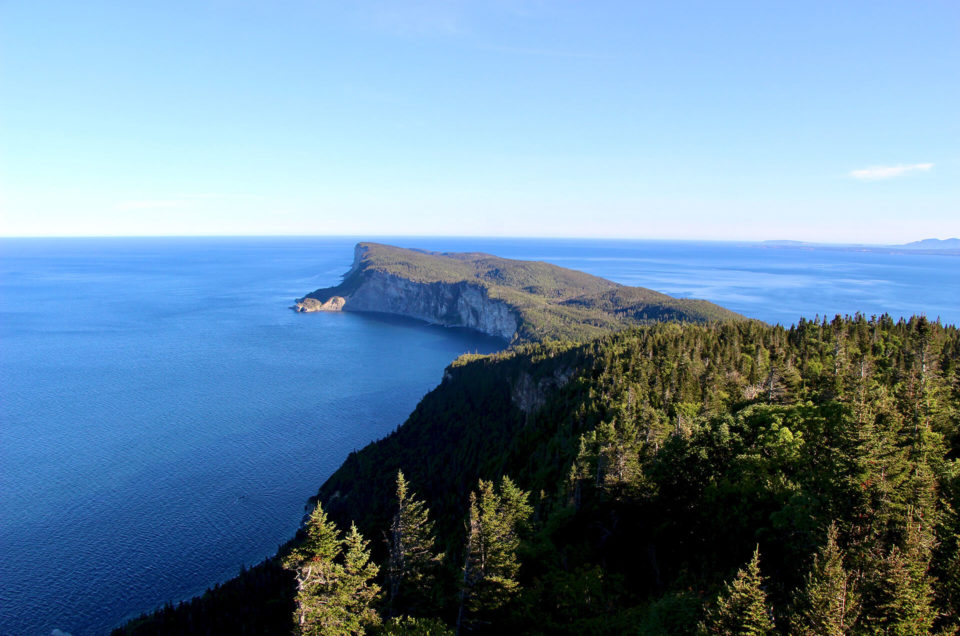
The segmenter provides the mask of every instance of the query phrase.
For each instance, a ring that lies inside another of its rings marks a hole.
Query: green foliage
[[[307,538],[303,543],[292,550],[284,562],[285,567],[295,570],[297,583],[295,622],[298,633],[304,636],[337,636],[363,633],[365,628],[379,624],[379,616],[372,606],[379,594],[379,586],[371,582],[377,575],[379,568],[371,562],[367,544],[353,524],[345,540],[340,538],[335,525],[319,505],[312,512],[307,525]]]
[[[416,618],[405,616],[392,618],[384,624],[382,631],[378,632],[386,636],[454,636],[455,632],[438,619],[424,618]]]
[[[760,636],[771,634],[774,629],[774,625],[763,587],[763,580],[759,567],[759,548],[757,548],[746,568],[739,570],[735,578],[726,585],[716,601],[716,605],[708,613],[706,626],[708,633],[717,635]]]
[[[575,483],[582,481],[592,482],[595,487],[619,499],[637,496],[643,487],[644,481],[640,463],[640,444],[638,440],[636,423],[630,419],[619,422],[602,422],[593,430],[581,435],[579,451],[571,472],[571,479]]]
[[[312,511],[306,525],[306,539],[290,551],[283,562],[284,567],[293,570],[300,570],[306,565],[311,565],[311,572],[323,579],[330,578],[326,572],[334,567],[334,560],[341,552],[341,542],[335,523],[331,521],[321,505],[316,505]]]
[[[947,624],[956,627],[960,619],[960,517],[956,512],[960,499],[960,462],[953,460],[945,464],[940,482],[942,489],[941,501],[942,511],[936,533],[938,541],[932,555],[931,568],[938,583],[935,588],[938,605],[944,613]]]
[[[490,481],[479,480],[477,492],[471,493],[465,544],[458,627],[469,625],[510,603],[517,595],[519,588],[517,577],[520,567],[517,552],[520,545],[520,536],[527,526],[532,510],[528,502],[529,495],[521,490],[507,477],[502,477],[498,493]]]
[[[890,550],[866,577],[866,604],[862,624],[867,633],[911,636],[931,633],[937,613],[933,604],[933,580],[928,576],[929,558],[924,547],[918,544],[915,530],[907,530],[910,535],[904,548],[894,544]]]
[[[438,568],[443,556],[435,551],[434,525],[429,519],[429,512],[424,502],[415,498],[409,491],[408,484],[402,472],[398,470],[396,485],[396,511],[391,522],[388,538],[389,548],[386,571],[387,577],[389,609],[391,614],[410,612],[425,612],[431,610],[431,597]]]
[[[381,619],[373,606],[380,596],[380,587],[372,582],[379,572],[379,567],[370,561],[370,554],[367,541],[362,538],[354,523],[344,541],[344,568],[340,588],[339,603],[351,617],[347,624],[347,632],[358,633],[365,627],[378,624]]]
[[[813,565],[795,605],[791,625],[791,634],[806,636],[841,636],[851,633],[859,612],[859,598],[853,578],[844,568],[842,552],[837,543],[837,532],[835,523],[828,528],[827,541],[814,559]]]
[[[703,600],[699,595],[688,592],[679,592],[666,595],[656,600],[644,609],[636,629],[637,634],[641,636],[658,636],[664,634],[675,636],[693,635],[698,632],[699,624],[703,615]]]

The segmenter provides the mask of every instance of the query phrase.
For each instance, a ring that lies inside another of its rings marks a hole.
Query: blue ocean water
[[[351,451],[392,431],[439,380],[444,367],[462,351],[496,351],[501,342],[461,330],[442,329],[404,320],[348,314],[297,314],[289,310],[292,299],[318,287],[335,284],[351,262],[354,239],[341,238],[0,239],[0,635],[47,635],[55,628],[80,636],[103,633],[126,619],[165,602],[185,599],[274,552],[298,527],[306,500]],[[956,325],[960,320],[960,256],[824,250],[776,249],[752,244],[504,239],[379,239],[406,246],[453,251],[484,251],[508,257],[543,260],[677,295],[707,298],[754,318],[790,325],[802,316],[850,313],[909,315],[918,312]]]

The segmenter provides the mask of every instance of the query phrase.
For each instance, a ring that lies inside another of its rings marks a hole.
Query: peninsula
[[[743,316],[707,301],[675,298],[646,288],[626,286],[592,275],[541,262],[506,259],[482,253],[442,253],[364,242],[356,246],[353,264],[339,285],[314,291],[297,300],[294,308],[301,312],[328,311],[378,312],[410,317],[441,325],[471,328],[514,344],[552,340],[582,341],[620,329],[668,320],[698,323],[743,320]]]

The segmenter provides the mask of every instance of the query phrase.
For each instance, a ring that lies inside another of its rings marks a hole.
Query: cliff
[[[372,243],[361,243],[356,246],[353,264],[340,285],[317,290],[297,300],[295,309],[300,312],[331,311],[379,312],[409,317],[440,325],[471,328],[511,343],[562,340],[582,341],[612,330],[666,320],[702,323],[743,319],[740,315],[706,301],[674,298],[648,289],[621,285],[608,280],[541,262],[511,260],[481,253],[441,253],[407,249]]]
[[[444,326],[469,328],[510,341],[515,339],[518,329],[518,317],[506,302],[490,298],[486,287],[463,280],[454,282],[438,280],[430,282],[411,279],[376,267],[369,256],[372,244],[358,244],[355,249],[354,264],[337,287],[318,290],[298,300],[295,307],[298,312],[333,311],[377,312],[404,316]]]

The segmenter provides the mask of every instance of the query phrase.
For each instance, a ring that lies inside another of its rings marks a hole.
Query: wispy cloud
[[[932,163],[921,163],[917,164],[900,164],[893,166],[872,166],[867,168],[850,171],[849,176],[862,180],[879,180],[892,178],[901,176],[910,172],[921,171],[929,171],[935,165]]]

